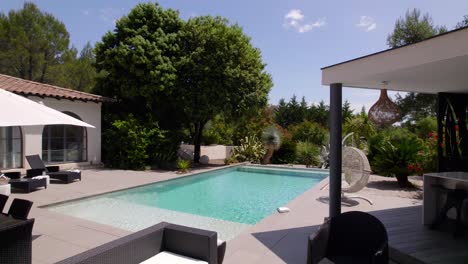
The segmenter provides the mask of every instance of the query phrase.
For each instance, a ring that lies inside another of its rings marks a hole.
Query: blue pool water
[[[252,225],[269,215],[275,212],[276,208],[286,205],[290,201],[310,188],[329,175],[321,171],[310,171],[304,170],[260,168],[252,166],[239,166],[231,168],[213,171],[125,190],[76,201],[50,206],[51,210],[99,222],[107,223],[107,218],[111,218],[110,224],[132,230],[136,230],[151,224],[150,218],[156,221],[181,222],[198,227],[215,229],[229,224],[231,229],[240,230],[244,227]],[[143,221],[137,217],[149,220]],[[200,227],[199,222],[203,222]],[[134,218],[130,217],[136,214]]]

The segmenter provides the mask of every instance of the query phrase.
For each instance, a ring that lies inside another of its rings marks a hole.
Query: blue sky
[[[270,94],[270,103],[276,103],[283,97],[288,99],[294,94],[300,97],[305,96],[308,102],[329,101],[328,88],[321,86],[321,75],[320,68],[332,64],[385,49],[387,35],[391,32],[398,17],[403,16],[408,8],[418,8],[424,13],[428,12],[432,17],[436,25],[445,25],[450,29],[468,13],[468,0],[400,0],[386,1],[364,0],[328,1],[308,0],[248,0],[227,1],[213,0],[166,0],[158,2],[165,8],[178,9],[183,19],[198,15],[219,15],[239,24],[252,39],[252,43],[262,51],[263,59],[267,66],[267,71],[273,76],[274,86]],[[71,43],[79,49],[88,41],[94,42],[99,41],[105,32],[113,29],[115,20],[129,12],[139,1],[125,0],[82,0],[76,1],[34,0],[40,9],[52,14],[65,24],[71,36]],[[344,89],[344,98],[349,100],[354,109],[360,109],[362,105],[369,107],[378,97],[378,93],[372,90]],[[24,2],[19,0],[1,0],[0,11],[4,13],[11,9],[21,8]]]

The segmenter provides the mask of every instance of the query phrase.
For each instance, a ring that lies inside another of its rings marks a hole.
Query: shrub
[[[437,131],[437,119],[434,117],[426,117],[416,121],[412,128],[417,136],[422,139],[426,139],[431,132]]]
[[[191,162],[187,160],[182,159],[178,159],[177,162],[177,168],[182,172],[187,172],[191,167]]]
[[[148,148],[153,140],[155,143],[164,139],[164,131],[161,131],[156,123],[148,124],[142,124],[130,114],[126,120],[117,120],[113,122],[111,127],[107,129],[103,132],[103,155],[106,166],[118,168],[127,169],[143,170],[149,162],[150,155],[148,153]]]
[[[423,142],[422,149],[418,154],[418,160],[420,164],[420,170],[415,172],[417,172],[417,174],[421,174],[424,172],[432,172],[436,171],[437,167],[437,134],[435,133],[429,132],[426,139]]]
[[[290,164],[295,162],[296,158],[296,143],[290,139],[286,138],[284,138],[280,148],[276,151],[274,153],[273,152],[272,163],[277,164]]]
[[[265,154],[265,149],[262,143],[258,138],[254,136],[250,136],[240,140],[240,145],[235,147],[232,152],[232,158],[240,162],[251,161],[249,162],[259,163]]]
[[[307,142],[298,142],[296,146],[296,162],[300,164],[303,164],[309,167],[313,165],[317,166],[320,162],[319,154],[320,152],[319,147],[311,143]]]
[[[372,155],[371,164],[373,170],[380,175],[385,176],[392,176],[396,177],[400,186],[404,187],[410,185],[407,177],[412,172],[408,169],[410,165],[415,164],[418,160],[418,156],[423,149],[422,141],[406,129],[396,128],[382,131],[375,137],[371,140],[370,151]]]
[[[368,151],[368,143],[369,139],[373,137],[376,133],[374,124],[370,121],[368,117],[364,112],[358,115],[346,120],[346,122],[343,126],[343,134],[347,135],[350,133],[354,133],[352,137],[356,147],[366,152]]]
[[[305,121],[301,123],[293,126],[292,126],[290,130],[292,135],[292,140],[298,142],[298,141],[309,142],[316,145],[323,145],[327,140],[328,132],[322,127],[318,124],[314,122],[309,121]]]
[[[203,143],[206,145],[216,144],[227,145],[232,145],[234,141],[232,141],[234,130],[233,126],[227,122],[222,116],[218,115],[214,119],[209,121],[205,126],[203,132]]]

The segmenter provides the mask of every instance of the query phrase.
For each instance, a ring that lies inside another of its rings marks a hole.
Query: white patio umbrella
[[[46,106],[26,98],[7,91],[3,89],[0,89],[0,127],[9,126],[23,126],[46,125],[71,125],[94,128],[95,127],[75,118],[65,114]]]

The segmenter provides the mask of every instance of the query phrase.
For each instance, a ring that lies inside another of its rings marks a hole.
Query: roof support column
[[[330,155],[329,186],[329,195],[330,199],[329,208],[329,216],[332,217],[339,215],[341,212],[341,185],[342,149],[342,145],[341,141],[342,137],[342,83],[334,83],[330,85]]]

